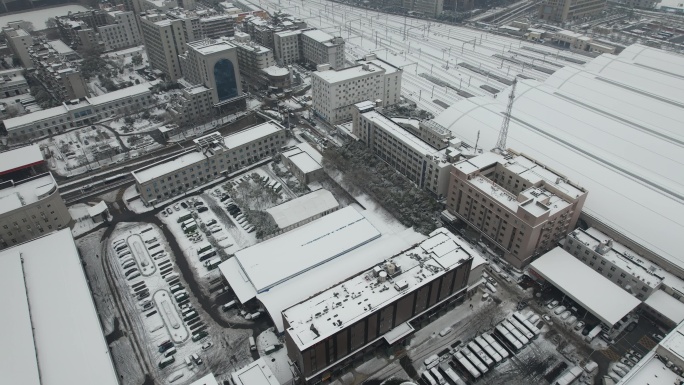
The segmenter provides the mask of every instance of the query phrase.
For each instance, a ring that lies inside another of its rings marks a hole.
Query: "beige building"
[[[345,67],[345,41],[340,37],[334,37],[320,30],[315,29],[313,30],[304,31],[300,34],[301,40],[302,59],[306,62],[316,65],[325,64],[329,64],[334,69],[341,69]]]
[[[539,18],[548,21],[565,23],[564,22],[590,16],[599,15],[605,8],[606,4],[606,0],[546,0],[540,5]]]
[[[312,94],[313,102],[312,109],[320,118],[334,125],[351,120],[355,103],[366,101],[379,101],[382,106],[389,106],[399,102],[401,93],[401,81],[402,69],[369,55],[366,59],[355,66],[339,70],[331,70],[325,66],[319,67],[319,71],[312,73]]]
[[[13,28],[7,27],[3,29],[6,40],[13,53],[21,62],[23,67],[28,69],[33,68],[33,63],[28,51],[33,44],[33,39],[29,33],[20,28]]]
[[[237,47],[238,61],[241,76],[248,78],[256,82],[263,82],[263,74],[262,70],[275,65],[275,62],[272,50],[253,42],[241,42],[233,40],[232,43]]]
[[[275,59],[278,64],[283,66],[298,63],[301,59],[302,56],[300,44],[301,36],[301,31],[297,30],[293,31],[286,31],[276,32],[274,35],[274,41]]]
[[[185,54],[180,56],[184,79],[193,85],[203,85],[211,90],[213,105],[222,104],[242,96],[242,89],[239,71],[238,50],[235,45],[226,40],[202,40],[187,44],[187,50]]]
[[[179,83],[185,85],[180,95],[173,96],[166,110],[174,117],[176,123],[182,129],[199,124],[202,124],[212,117],[212,112],[213,101],[212,90],[202,85],[191,85],[181,79]]]
[[[48,232],[67,227],[72,219],[58,190],[57,184],[50,173],[46,173],[17,181],[5,181],[0,186],[0,249],[16,245],[40,236]]]
[[[172,19],[181,21],[187,42],[192,42],[203,39],[216,39],[221,37],[234,36],[234,18],[230,15],[220,14],[216,11],[212,9],[203,9],[195,11],[188,10],[183,8],[175,8],[166,12],[167,16]]]
[[[523,268],[538,256],[551,249],[574,228],[587,195],[586,190],[570,182],[566,178],[523,154],[519,154],[510,150],[504,155],[491,152],[457,162],[452,170],[447,202],[448,211],[480,234],[482,240],[505,260],[517,268]]]
[[[150,66],[163,72],[170,81],[175,81],[182,77],[179,55],[185,51],[186,39],[182,21],[170,19],[164,15],[157,13],[151,13],[147,14],[142,14],[139,19],[141,28]]]
[[[135,13],[128,11],[111,11],[106,13],[107,24],[102,26],[97,27],[97,31],[107,51],[123,49],[141,44],[142,40],[137,24]]]
[[[136,187],[144,204],[149,206],[176,196],[250,165],[258,161],[275,155],[286,142],[285,130],[277,123],[270,121],[224,137],[217,133],[213,133],[194,140],[195,144],[195,149],[132,172],[136,182]]]

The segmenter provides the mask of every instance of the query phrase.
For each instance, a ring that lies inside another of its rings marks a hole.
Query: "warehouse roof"
[[[291,150],[283,152],[282,155],[289,159],[294,165],[304,173],[309,173],[318,170],[322,168],[320,164],[316,161],[306,152],[298,148],[296,148]]]
[[[684,58],[657,50],[632,46],[628,58],[602,54],[583,70],[567,68],[558,71],[543,84],[529,80],[519,81],[507,138],[508,147],[528,155],[579,183],[589,192],[582,211],[665,259],[684,272],[684,261],[677,235],[684,232],[684,173],[671,172],[681,169],[684,156],[684,133],[678,129],[684,122],[684,77],[652,67],[659,57],[665,68],[684,68]],[[506,106],[504,98],[495,99],[479,97],[458,101],[434,120],[470,144],[475,144],[479,134],[479,145],[484,148],[495,148]],[[641,54],[633,53],[640,48]]]
[[[163,160],[148,167],[134,171],[132,174],[138,183],[144,183],[159,177],[176,171],[183,168],[203,161],[207,159],[207,156],[198,151],[193,150],[172,158]]]
[[[234,257],[224,262],[219,266],[231,286],[247,286],[246,290],[234,289],[239,300],[243,303],[252,298],[241,296],[240,293],[251,294],[250,284],[256,293],[266,291],[287,280],[350,251],[379,237],[380,233],[374,226],[352,207],[348,207],[325,216],[298,228],[243,250],[236,252]],[[240,266],[240,278],[226,267],[236,263]]]
[[[218,385],[218,383],[213,373],[210,373],[190,384],[191,385]]]
[[[39,145],[35,144],[0,153],[0,175],[27,167],[44,162],[42,151],[41,151]]]
[[[312,30],[302,32],[302,35],[304,35],[316,41],[321,43],[329,41],[333,39],[333,36],[330,35],[320,30],[316,29]]]
[[[320,189],[271,208],[267,209],[266,212],[271,215],[280,229],[284,229],[288,227],[328,211],[339,208],[339,204],[331,192],[324,189]]]
[[[639,305],[640,301],[561,248],[556,247],[531,263],[530,268],[540,276],[563,292],[592,314],[605,323],[611,326],[615,324]]]
[[[661,290],[656,290],[643,302],[667,318],[674,323],[678,324],[684,321],[684,304],[670,295]]]
[[[266,363],[262,357],[244,367],[231,374],[233,384],[240,385],[280,385],[276,377]]]
[[[118,380],[84,273],[78,253],[69,229],[64,229],[0,252],[0,300],[3,310],[0,325],[0,383],[8,384],[77,385],[118,385]]]

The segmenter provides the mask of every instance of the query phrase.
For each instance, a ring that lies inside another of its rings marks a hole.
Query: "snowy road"
[[[402,88],[403,96],[413,100],[422,108],[436,114],[444,110],[444,104],[450,105],[463,98],[454,89],[461,90],[475,96],[494,96],[481,86],[489,86],[497,90],[504,90],[518,74],[543,81],[555,70],[566,65],[576,67],[582,64],[568,61],[558,56],[561,51],[555,48],[518,39],[457,26],[381,13],[321,0],[294,1],[288,0],[263,0],[259,3],[271,13],[278,10],[295,15],[303,19],[309,26],[316,27],[330,34],[342,36],[346,42],[346,59],[351,62],[373,51],[379,58],[404,69]],[[587,57],[564,50],[563,55],[581,62],[589,61]],[[451,85],[453,89],[436,84],[420,75],[431,75]],[[507,84],[500,81],[507,80]]]

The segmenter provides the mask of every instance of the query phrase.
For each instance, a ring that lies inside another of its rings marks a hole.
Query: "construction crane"
[[[514,100],[515,96],[515,90],[517,83],[517,78],[513,80],[512,88],[510,93],[507,107],[499,134],[498,141],[497,140],[496,150],[503,154],[507,151],[506,143],[507,139],[508,131],[512,110]]]

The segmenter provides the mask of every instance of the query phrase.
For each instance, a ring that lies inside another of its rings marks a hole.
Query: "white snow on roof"
[[[678,324],[684,321],[684,304],[670,295],[661,290],[655,290],[644,302],[644,303],[666,317],[674,323]]]
[[[90,217],[94,217],[101,214],[107,210],[107,205],[105,201],[100,201],[100,202],[93,206],[89,206],[87,209],[88,213]]]
[[[93,105],[96,106],[107,103],[113,102],[121,99],[133,97],[144,94],[150,92],[150,83],[141,83],[143,84],[136,85],[111,92],[98,96],[86,99]]]
[[[57,187],[51,174],[48,173],[34,179],[26,181],[20,181],[13,186],[0,190],[0,213],[4,213],[38,201],[44,197],[46,193]]]
[[[640,304],[640,301],[561,248],[556,247],[531,263],[530,267],[543,278],[563,292],[602,321],[611,326],[616,323]]]
[[[320,30],[314,29],[316,30],[311,30],[302,32],[302,35],[304,35],[318,42],[323,43],[329,41],[333,39],[333,36],[330,35]]]
[[[260,358],[245,367],[231,374],[233,384],[238,385],[280,385],[277,379],[274,375],[271,370],[265,362],[263,358]]]
[[[282,315],[282,311],[328,288],[333,284],[340,282],[382,261],[389,256],[395,255],[414,246],[419,242],[423,241],[426,237],[412,229],[407,229],[398,233],[385,235],[354,250],[342,256],[301,274],[265,292],[257,294],[257,298],[266,309],[274,323],[278,332],[284,332],[284,325]]]
[[[312,72],[312,75],[320,78],[329,83],[335,83],[370,75],[377,75],[381,73],[384,73],[382,68],[370,62],[366,70],[363,65],[358,65],[339,70],[329,70]]]
[[[139,183],[143,183],[179,170],[190,165],[201,162],[207,159],[205,155],[198,151],[191,151],[175,157],[170,160],[164,160],[149,167],[134,171],[132,174]]]
[[[198,380],[195,381],[188,385],[218,385],[218,383],[213,373],[209,373],[203,377]]]
[[[320,164],[313,159],[309,154],[298,148],[284,152],[283,151],[283,155],[291,161],[292,161],[295,166],[304,173],[309,173],[318,170],[322,168]]]
[[[15,117],[4,120],[5,126],[8,130],[12,130],[13,128],[40,121],[61,116],[67,113],[68,109],[63,105],[43,110],[39,110],[28,114]]]
[[[17,250],[12,250],[0,254],[0,272],[3,276],[0,280],[0,296],[0,305],[3,310],[0,322],[0,345],[4,348],[0,350],[0,382],[7,384],[40,384],[33,334],[24,279],[24,273],[21,258],[21,253]]]
[[[640,385],[649,384],[653,385],[670,384],[675,384],[681,377],[674,372],[656,357],[656,350],[651,350],[615,385]]]
[[[361,114],[379,127],[416,152],[421,155],[425,155],[439,152],[437,150],[403,128],[389,118],[374,110],[363,113]]]
[[[442,227],[431,233],[427,239],[420,244],[387,260],[401,267],[398,273],[391,280],[382,281],[375,278],[374,269],[362,271],[357,275],[284,311],[283,316],[289,325],[288,332],[300,351],[302,351],[383,307],[387,304],[393,302],[422,287],[471,259],[470,249],[461,248],[461,240]]]
[[[297,147],[305,152],[311,156],[311,158],[319,164],[322,164],[323,160],[322,154],[308,143],[309,142],[303,142],[295,146]]]
[[[59,54],[71,54],[76,52],[61,40],[54,40],[52,41],[48,41],[48,43],[47,44]]]
[[[275,66],[270,66],[262,69],[263,72],[270,76],[285,76],[289,74],[289,70],[286,68],[279,67],[274,65]]]
[[[280,229],[284,229],[290,226],[320,214],[338,208],[339,204],[331,192],[325,189],[321,189],[273,207],[266,210],[267,213],[271,215]]]
[[[257,292],[263,292],[280,283],[350,251],[379,237],[381,233],[371,223],[352,207],[346,207],[286,233],[235,253],[235,257]]]
[[[0,174],[16,169],[22,168],[28,165],[38,163],[43,161],[43,155],[38,144],[28,146],[19,148],[0,153]]]
[[[684,324],[681,323],[672,331],[660,342],[660,346],[678,357],[680,361],[684,360]]]
[[[684,174],[671,171],[682,169],[684,134],[678,128],[684,126],[684,78],[655,70],[644,71],[646,63],[661,58],[664,66],[684,68],[684,58],[647,50],[649,61],[643,52],[639,57],[640,63],[632,64],[619,60],[605,66],[593,79],[583,74],[570,75],[576,70],[565,69],[557,72],[559,79],[572,78],[571,82],[556,89],[556,79],[553,75],[546,86],[529,80],[519,81],[508,134],[507,145],[562,173],[585,188],[589,193],[582,211],[684,270],[684,260],[677,236],[684,232]],[[434,120],[473,145],[480,133],[479,145],[483,148],[495,148],[508,98],[491,99],[475,97],[457,102]],[[587,89],[580,99],[580,88],[583,84]],[[609,56],[604,54],[595,60]]]
[[[219,264],[219,270],[229,284],[231,288],[240,302],[244,303],[256,297],[257,292],[244,271],[240,266],[236,257],[232,257]]]
[[[269,121],[224,137],[225,145],[229,148],[235,148],[249,143],[280,131],[282,127],[273,121]]]
[[[0,252],[0,281],[4,285],[14,285],[14,291],[0,291],[0,301],[4,304],[1,323],[7,327],[0,327],[3,356],[1,365],[17,364],[12,370],[0,370],[0,382],[9,384],[74,385],[119,385],[118,380],[89,289],[77,250],[69,229],[65,229]],[[34,381],[36,358],[40,375],[40,382]],[[25,361],[27,345],[34,357]],[[15,263],[20,254],[23,272]],[[24,329],[26,325],[33,329],[33,337]],[[30,322],[26,323],[27,303]],[[11,321],[6,317],[17,318]],[[8,354],[18,357],[7,357]]]

